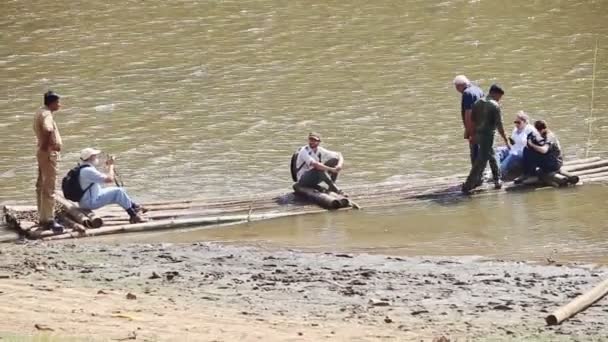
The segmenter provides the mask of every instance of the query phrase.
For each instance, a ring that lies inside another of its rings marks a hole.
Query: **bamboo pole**
[[[64,235],[69,234],[83,235],[82,234],[82,232],[75,231],[74,229],[66,229],[63,233],[59,234],[54,233],[52,230],[44,230],[32,232],[30,233],[29,238],[34,239],[40,239],[45,240],[51,237]]]
[[[604,167],[602,167],[586,170],[578,171],[573,174],[575,174],[580,177],[580,176],[584,176],[598,173],[602,173],[608,171],[608,166]]]
[[[162,229],[173,229],[197,226],[202,226],[231,223],[245,223],[249,221],[255,221],[279,218],[297,215],[313,214],[315,213],[326,212],[326,210],[321,209],[298,212],[245,215],[238,215],[184,219],[170,220],[163,220],[134,224],[108,227],[104,227],[97,229],[88,229],[84,234],[78,233],[70,233],[51,236],[42,240],[56,240],[88,236],[98,236],[124,232],[137,232],[150,231]]]
[[[599,40],[596,36],[596,41],[594,55],[592,75],[592,79],[590,101],[590,106],[589,115],[587,119],[588,127],[586,148],[585,153],[585,157],[587,157],[591,148],[592,128],[594,117],[593,113],[594,109],[595,86],[596,74],[597,57],[599,44]]]
[[[589,291],[579,296],[566,305],[561,307],[545,318],[547,325],[556,325],[584,310],[603,297],[608,294],[608,279],[606,279]]]
[[[599,157],[589,157],[591,158],[586,158],[570,160],[564,161],[563,165],[566,166],[572,166],[574,165],[585,164],[599,161],[602,159]]]
[[[331,194],[321,192],[317,190],[310,188],[301,186],[298,184],[294,184],[293,187],[296,193],[300,194],[322,207],[328,209],[337,209],[342,207],[342,203],[339,198],[336,197]]]
[[[37,211],[37,207],[36,206],[28,205],[15,205],[9,204],[11,205],[4,205],[3,208],[3,212],[6,213],[13,211],[16,212],[25,212],[29,211],[33,212]]]
[[[1,234],[0,235],[0,243],[16,241],[19,237],[17,233],[13,232],[6,232]]]
[[[566,166],[562,167],[565,171],[572,172],[581,171],[598,168],[601,167],[608,166],[608,160],[602,160],[594,162],[581,164],[579,164],[570,166]]]
[[[103,226],[103,219],[96,214],[96,213],[91,210],[87,210],[79,209],[89,218],[90,224],[90,228],[99,228]]]
[[[582,180],[583,179],[595,178],[608,176],[608,171],[604,171],[604,172],[597,173],[581,176]]]
[[[606,174],[595,175],[591,175],[594,177],[584,177],[583,176],[582,181],[586,183],[597,182],[604,182],[608,180],[608,173],[604,173]]]
[[[80,208],[76,206],[70,201],[66,199],[60,194],[57,191],[55,198],[56,202],[57,202],[65,208],[65,213],[78,223],[86,227],[93,227],[90,219]]]
[[[86,232],[86,228],[82,225],[75,221],[70,218],[70,217],[65,216],[64,215],[63,220],[67,227],[69,227],[73,229],[74,231],[82,233]]]

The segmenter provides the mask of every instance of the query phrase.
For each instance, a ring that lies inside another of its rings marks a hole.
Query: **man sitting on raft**
[[[147,210],[133,202],[122,187],[108,187],[102,188],[100,184],[114,182],[115,178],[114,165],[114,158],[109,158],[105,161],[108,168],[108,174],[103,174],[95,168],[99,165],[99,155],[101,151],[91,148],[86,148],[81,151],[80,158],[82,162],[82,166],[79,176],[80,187],[85,190],[83,195],[79,202],[80,207],[84,209],[94,210],[110,204],[117,204],[127,211],[130,218],[130,223],[141,223],[147,221],[140,215]]]
[[[343,195],[345,195],[335,184],[339,173],[342,169],[344,160],[341,153],[331,151],[319,146],[321,142],[321,136],[317,133],[310,133],[308,137],[308,144],[299,149],[294,167],[297,179],[297,183],[299,186],[311,188],[319,190],[324,190],[318,185],[322,182],[326,183],[328,187],[327,190]]]

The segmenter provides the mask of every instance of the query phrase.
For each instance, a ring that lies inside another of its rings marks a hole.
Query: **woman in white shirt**
[[[496,153],[496,158],[500,164],[500,169],[503,180],[511,180],[517,177],[521,172],[523,156],[523,151],[527,144],[527,138],[529,134],[536,131],[533,125],[530,124],[529,116],[523,111],[518,111],[514,121],[515,126],[510,138],[512,146],[510,150],[505,147],[498,147]]]

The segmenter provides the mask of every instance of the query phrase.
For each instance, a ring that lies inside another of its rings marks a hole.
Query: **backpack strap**
[[[91,189],[94,184],[95,183],[90,183],[89,186],[88,186],[84,189],[82,193],[84,197],[84,194]],[[84,168],[89,167],[92,165],[84,164],[80,164],[79,167],[79,177],[80,175],[80,171]]]
[[[307,162],[303,162],[300,166],[296,166],[296,174],[303,168],[306,163]],[[299,152],[301,151],[301,148],[297,150],[297,152],[299,156]],[[296,161],[297,163],[297,159],[296,157]],[[308,148],[307,146],[306,149]]]

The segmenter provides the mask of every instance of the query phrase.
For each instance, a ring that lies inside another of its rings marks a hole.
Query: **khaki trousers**
[[[48,223],[54,219],[55,192],[55,188],[57,173],[57,164],[59,153],[54,151],[44,151],[38,150],[37,154],[38,168],[38,178],[36,184],[37,205],[40,224]]]

